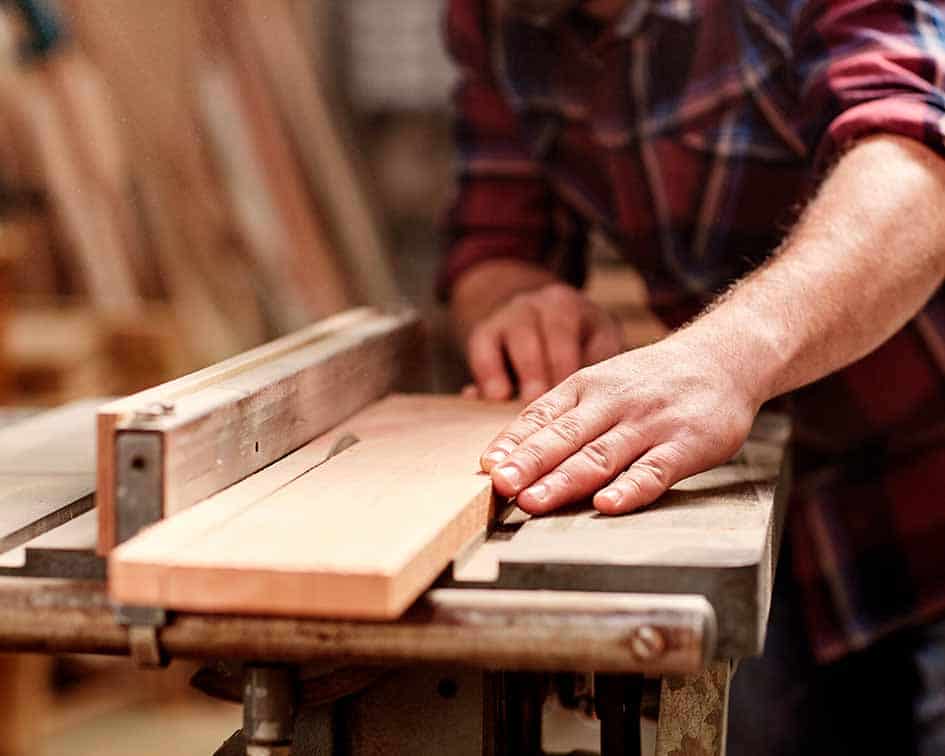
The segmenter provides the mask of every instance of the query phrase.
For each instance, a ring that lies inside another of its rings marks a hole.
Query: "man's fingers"
[[[555,468],[561,462],[581,450],[584,445],[592,442],[612,426],[613,422],[593,405],[583,402],[574,409],[563,414],[521,443],[499,464],[490,471],[497,492],[505,496],[515,495]],[[608,444],[606,453],[608,464],[615,451]],[[614,468],[610,478],[618,472]]]
[[[520,413],[518,417],[493,439],[487,447],[480,459],[482,469],[488,472],[503,460],[528,438],[543,428],[576,405],[577,401],[576,391],[570,381],[565,383],[533,402]]]
[[[474,384],[467,384],[461,389],[460,396],[465,399],[477,400],[482,398],[479,388]]]
[[[645,439],[631,427],[620,424],[587,443],[576,453],[564,460],[558,467],[518,494],[517,503],[523,510],[535,514],[544,513],[591,495],[609,482],[646,448]]]
[[[546,351],[546,355],[552,386],[562,382],[581,367],[581,337],[579,320],[575,317],[569,318],[565,313],[546,308],[540,311],[542,334]]]
[[[625,347],[623,336],[619,327],[607,314],[601,311],[596,311],[590,316],[591,320],[585,338],[583,353],[583,365],[592,365],[612,357],[624,351]]]
[[[526,401],[533,401],[551,388],[547,373],[545,353],[536,315],[529,321],[514,326],[508,330],[505,336],[505,344],[509,359],[518,379],[520,396]]]
[[[512,398],[512,384],[504,362],[501,335],[499,331],[483,327],[474,331],[470,338],[468,346],[468,360],[470,369],[483,398],[498,400]]]
[[[691,473],[683,468],[681,455],[669,444],[663,444],[648,451],[608,486],[595,495],[593,502],[595,508],[604,514],[617,515],[632,511],[653,502],[675,483]]]

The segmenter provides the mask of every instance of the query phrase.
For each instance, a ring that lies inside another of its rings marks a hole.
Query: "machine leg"
[[[491,674],[491,695],[492,705],[491,732],[485,740],[487,756],[542,756],[542,713],[548,678],[542,674],[519,672],[499,672]]]
[[[243,689],[243,711],[244,715],[243,732],[246,744],[245,756],[289,756],[292,743],[296,706],[296,670],[290,666],[249,664],[245,667]]]
[[[643,692],[644,678],[639,675],[622,675],[596,674],[594,680],[594,696],[596,713],[601,725],[601,756],[641,756],[641,704]]]
[[[662,680],[656,750],[656,756],[724,756],[727,724],[727,709],[732,665],[729,661],[713,662],[702,673],[680,677],[667,677]]]

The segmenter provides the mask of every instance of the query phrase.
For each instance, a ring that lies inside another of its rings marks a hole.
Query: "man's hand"
[[[677,481],[726,461],[743,445],[761,401],[752,386],[739,384],[735,372],[710,355],[724,352],[695,346],[682,332],[656,344],[622,354],[578,372],[533,403],[489,445],[481,460],[483,470],[490,471],[496,490],[504,496],[517,496],[517,504],[528,513],[543,513],[594,494],[594,507],[606,514],[622,514],[652,502]]]
[[[819,379],[870,353],[906,324],[945,281],[945,160],[922,145],[901,137],[875,136],[858,143],[841,158],[777,254],[766,264],[742,280],[693,323],[656,344],[628,352],[581,371],[533,403],[487,449],[480,460],[500,495],[517,495],[520,507],[531,512],[545,512],[598,491],[593,502],[602,513],[622,513],[651,502],[677,481],[727,460],[744,441],[762,402]]]
[[[454,294],[453,317],[465,342],[467,361],[476,384],[466,388],[464,395],[496,400],[512,398],[517,383],[519,396],[528,401],[533,400],[581,368],[620,353],[623,345],[620,328],[608,314],[585,298],[578,290],[560,282],[549,272],[539,267],[515,261],[500,260],[481,264],[470,270],[458,283]]]

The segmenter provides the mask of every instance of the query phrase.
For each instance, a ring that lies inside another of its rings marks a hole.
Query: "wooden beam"
[[[518,406],[427,395],[395,395],[379,401],[333,431],[272,466],[190,509],[150,528],[113,551],[109,560],[109,592],[115,602],[206,612],[382,619],[397,618],[430,584],[467,540],[485,531],[494,510],[491,481],[476,463],[482,448],[515,415]],[[326,454],[338,438],[352,434],[361,440],[352,447],[324,462]]]
[[[105,553],[118,542],[120,509],[116,495],[123,481],[147,474],[159,496],[160,516],[178,512],[257,471],[346,419],[370,402],[415,380],[422,367],[422,332],[415,313],[383,314],[367,308],[345,312],[271,343],[185,377],[103,407],[98,418],[98,503],[101,514],[100,550]],[[119,466],[119,448],[123,441],[149,441],[158,451],[157,463],[144,471],[142,458],[133,454]]]
[[[390,304],[390,300],[383,302],[363,300],[358,302],[350,295],[347,277],[334,247],[327,238],[326,230],[306,189],[304,175],[279,116],[268,82],[260,69],[260,57],[250,39],[251,23],[236,13],[236,6],[229,2],[216,2],[218,26],[223,30],[225,53],[229,58],[235,75],[234,89],[245,115],[245,127],[250,136],[250,160],[257,160],[263,184],[268,185],[277,221],[273,231],[281,251],[282,265],[306,306],[309,318],[326,316],[358,304]],[[376,265],[369,273],[372,277],[382,275],[386,269],[384,265]],[[295,81],[304,100],[308,95],[305,81]],[[318,137],[310,133],[310,140]]]
[[[267,81],[312,190],[324,212],[336,242],[335,249],[345,264],[349,280],[353,283],[361,303],[379,306],[398,302],[399,295],[383,233],[357,166],[354,151],[344,138],[344,130],[340,127],[338,109],[331,106],[324,82],[319,80],[314,58],[306,48],[303,34],[289,4],[283,0],[265,4],[242,0],[226,7],[238,19],[257,50],[260,71]],[[325,19],[326,8],[311,10]]]

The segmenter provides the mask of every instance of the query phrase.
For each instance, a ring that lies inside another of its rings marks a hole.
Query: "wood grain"
[[[182,610],[374,619],[396,618],[423,592],[469,538],[484,531],[494,509],[491,482],[478,468],[478,454],[517,410],[513,405],[473,402],[451,397],[397,395],[382,399],[330,433],[260,473],[182,513],[148,529],[115,550],[109,558],[109,588],[112,599],[119,603],[153,605]],[[302,474],[322,458],[335,439],[349,432],[359,437],[359,444]]]
[[[115,438],[123,431],[143,431],[161,434],[163,445],[162,469],[165,515],[177,512],[255,472],[345,420],[372,401],[405,384],[416,366],[422,334],[415,314],[408,311],[388,315],[365,309],[346,312],[238,357],[107,406],[99,415],[99,459],[98,500],[102,532],[100,550],[105,554],[117,541],[115,492],[120,483],[121,471],[116,468]],[[141,417],[142,411],[161,403],[174,405],[171,414],[155,418]]]

